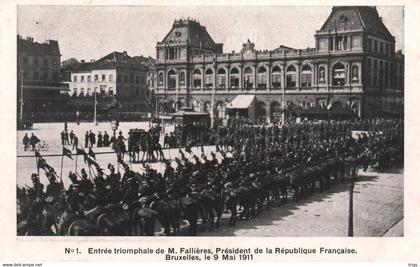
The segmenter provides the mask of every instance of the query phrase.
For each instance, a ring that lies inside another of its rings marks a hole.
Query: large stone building
[[[270,121],[281,114],[283,109],[302,116],[334,114],[342,115],[375,116],[381,113],[392,114],[403,114],[404,58],[400,51],[395,52],[395,39],[385,26],[375,7],[357,6],[333,7],[330,15],[320,29],[315,34],[315,48],[299,49],[281,46],[273,50],[257,50],[253,43],[248,40],[242,47],[241,52],[223,53],[223,44],[215,43],[204,26],[193,20],[176,20],[170,31],[156,47],[157,56],[156,65],[157,80],[156,95],[167,105],[177,108],[188,106],[200,111],[210,112],[214,96],[214,109],[217,116],[224,116],[224,107],[239,95],[256,95],[256,116]]]
[[[60,84],[60,60],[61,56],[58,42],[54,40],[49,40],[44,43],[34,42],[33,38],[29,37],[25,39],[18,35],[17,38],[17,79],[18,119],[25,117],[26,118],[35,116],[40,111],[60,103],[61,93],[67,89]]]
[[[79,98],[80,103],[86,102],[89,105],[93,105],[88,101],[83,101],[83,98],[91,98],[95,91],[99,97],[104,99],[108,98],[110,100],[115,99],[114,102],[118,103],[120,111],[146,111],[148,94],[147,85],[147,66],[138,58],[129,56],[126,52],[113,52],[98,60],[89,62],[83,61],[75,66],[71,71],[69,85],[70,90],[69,94],[75,98]]]

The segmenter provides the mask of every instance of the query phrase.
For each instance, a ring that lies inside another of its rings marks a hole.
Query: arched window
[[[225,88],[226,86],[226,72],[224,68],[220,68],[217,72],[217,87],[220,88]]]
[[[239,87],[239,83],[240,79],[239,70],[235,67],[230,70],[230,87],[234,89]]]
[[[258,68],[257,77],[257,84],[258,88],[263,89],[267,87],[268,81],[268,77],[266,68],[263,66],[262,66]]]
[[[213,75],[213,70],[209,68],[209,69],[206,70],[205,75],[205,87],[208,88],[213,87],[214,82],[213,79],[214,78]]]
[[[168,89],[175,89],[176,85],[176,81],[177,79],[175,70],[171,69],[168,73]]]
[[[244,87],[247,88],[252,88],[254,84],[253,73],[251,67],[246,67],[244,71]]]
[[[174,48],[170,48],[169,51],[169,60],[174,60],[176,57],[175,49]]]
[[[332,85],[335,86],[344,86],[345,82],[345,68],[343,64],[342,63],[338,63],[334,65],[332,69]]]
[[[183,85],[185,84],[185,73],[183,70],[180,74],[180,84]]]
[[[202,83],[202,77],[200,69],[195,69],[193,73],[193,88],[200,88]]]
[[[289,66],[286,71],[286,86],[289,87],[296,87],[296,70],[294,66]]]
[[[274,66],[272,69],[272,85],[273,89],[279,89],[281,86],[281,70],[279,66]]]
[[[352,66],[352,81],[357,82],[359,81],[359,69],[357,65],[353,65],[355,66]]]
[[[159,79],[158,77],[159,83],[159,85],[163,85],[163,73],[159,73]]]
[[[319,83],[325,83],[325,69],[322,65],[320,68],[319,66]]]
[[[312,70],[309,65],[306,65],[302,67],[301,78],[301,87],[311,87],[312,75]]]

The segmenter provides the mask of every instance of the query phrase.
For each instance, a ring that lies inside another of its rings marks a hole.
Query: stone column
[[[257,68],[258,70],[257,62],[254,62],[254,79],[253,88],[255,91],[258,86],[257,83],[257,70],[258,72]]]

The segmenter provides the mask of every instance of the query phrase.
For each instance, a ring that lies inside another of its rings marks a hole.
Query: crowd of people
[[[237,218],[251,219],[261,212],[264,204],[268,206],[271,200],[281,198],[286,202],[290,193],[296,201],[310,196],[316,188],[322,190],[348,177],[355,178],[359,165],[363,168],[374,167],[380,172],[394,166],[402,167],[404,151],[404,130],[403,119],[365,119],[338,121],[306,121],[302,123],[287,123],[281,126],[256,126],[240,119],[232,119],[226,127],[220,126],[213,130],[208,129],[194,134],[195,145],[214,144],[217,150],[207,155],[201,148],[201,155],[193,153],[188,147],[179,150],[179,156],[173,160],[161,158],[165,165],[164,172],[159,172],[143,162],[144,172],[135,172],[125,163],[116,168],[109,163],[106,170],[98,168],[93,178],[89,179],[85,170],[69,174],[71,185],[66,189],[53,170],[45,171],[50,181],[45,190],[36,173],[32,175],[33,186],[26,188],[18,188],[18,235],[154,235],[155,220],[159,220],[166,234],[176,234],[180,231],[179,220],[188,220],[190,234],[196,234],[198,217],[204,227],[218,226],[222,214],[228,209],[230,215],[229,224],[234,225]],[[360,131],[355,137],[352,131]]]

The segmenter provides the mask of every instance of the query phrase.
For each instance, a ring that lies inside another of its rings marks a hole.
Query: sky
[[[205,26],[215,42],[224,44],[224,52],[240,51],[242,44],[249,39],[254,43],[257,50],[271,50],[282,45],[298,48],[315,47],[314,31],[319,30],[331,12],[332,6],[193,6],[47,6],[18,6],[18,33],[24,37],[31,36],[37,42],[43,42],[49,39],[58,40],[63,61],[72,57],[81,60],[98,59],[114,51],[127,51],[130,56],[149,56],[156,57],[155,45],[158,41],[162,41],[171,28],[174,19],[187,18],[192,18],[199,21],[201,25]],[[404,11],[402,6],[377,6],[378,11],[388,29],[396,39],[396,49],[404,50]]]

